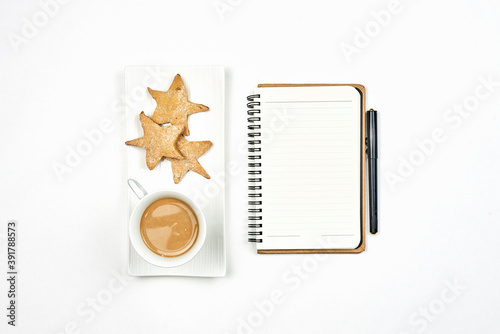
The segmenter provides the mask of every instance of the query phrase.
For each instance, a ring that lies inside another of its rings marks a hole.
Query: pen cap
[[[377,111],[372,109],[371,108],[368,112],[368,158],[378,158],[377,149]]]

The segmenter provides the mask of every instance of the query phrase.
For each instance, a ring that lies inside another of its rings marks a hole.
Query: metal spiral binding
[[[258,94],[247,96],[247,105],[248,109],[247,114],[249,115],[248,120],[249,123],[248,128],[249,146],[248,150],[249,154],[248,157],[249,161],[248,165],[249,169],[248,187],[249,193],[248,195],[249,199],[248,203],[249,207],[248,212],[249,214],[248,219],[250,223],[248,225],[249,229],[251,229],[248,233],[249,237],[248,241],[253,242],[262,243],[262,238],[258,238],[262,235],[262,231],[259,230],[263,225],[257,221],[262,221],[262,186],[259,184],[262,182],[261,157],[259,153],[261,150],[261,132],[259,131],[261,127],[260,123],[261,119],[260,115],[261,111],[258,107],[260,106],[260,101],[255,101],[261,96]]]

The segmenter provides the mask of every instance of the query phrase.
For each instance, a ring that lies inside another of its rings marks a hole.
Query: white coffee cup
[[[129,178],[128,183],[130,187],[140,200],[140,201],[134,209],[131,215],[129,225],[129,234],[132,245],[138,254],[146,261],[156,266],[163,267],[175,267],[186,263],[194,258],[198,253],[205,242],[207,229],[205,219],[203,213],[197,204],[187,196],[181,193],[167,190],[161,190],[148,194],[138,182]],[[186,253],[173,257],[163,257],[151,251],[146,245],[142,239],[140,231],[140,222],[144,212],[151,203],[163,198],[174,198],[183,201],[191,207],[196,215],[198,220],[199,228],[197,239],[191,248]]]

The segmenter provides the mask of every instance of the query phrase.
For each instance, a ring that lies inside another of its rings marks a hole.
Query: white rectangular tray
[[[225,201],[224,112],[224,69],[220,66],[207,66],[203,67],[129,67],[125,68],[126,116],[126,140],[142,137],[143,133],[138,114],[143,110],[150,118],[157,104],[147,91],[147,87],[162,91],[168,90],[176,74],[180,74],[188,92],[188,97],[191,102],[207,105],[211,110],[189,116],[190,136],[186,137],[190,141],[212,140],[213,146],[198,160],[212,178],[206,179],[190,170],[179,183],[174,185],[170,163],[163,159],[153,171],[146,167],[145,150],[137,147],[127,147],[128,177],[137,180],[149,192],[162,189],[182,192],[195,200],[204,213],[207,223],[207,234],[205,244],[193,260],[183,265],[172,268],[157,267],[143,260],[135,251],[129,240],[129,274],[133,276],[185,276],[218,277],[225,276],[226,268],[225,243],[224,239]],[[128,218],[138,201],[135,195],[129,190],[128,203]]]

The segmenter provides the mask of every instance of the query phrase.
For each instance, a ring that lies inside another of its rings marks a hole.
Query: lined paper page
[[[262,135],[262,206],[263,242],[257,244],[257,249],[319,249],[323,248],[354,249],[359,245],[361,238],[361,165],[361,97],[358,91],[350,86],[318,86],[314,87],[268,87],[256,89],[256,93],[260,94]]]

